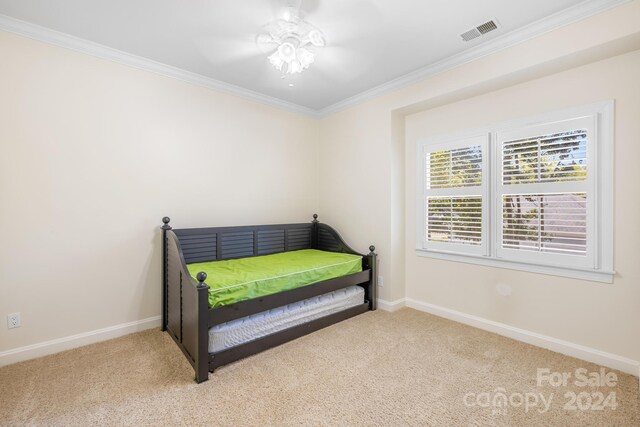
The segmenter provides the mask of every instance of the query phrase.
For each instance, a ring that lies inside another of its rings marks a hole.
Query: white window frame
[[[490,125],[480,129],[432,138],[417,140],[416,243],[416,253],[420,256],[582,279],[612,284],[615,273],[613,266],[613,218],[614,196],[613,192],[614,124],[614,101],[612,100],[547,113],[542,115]],[[512,250],[501,247],[502,237],[502,194],[523,193],[540,193],[541,184],[523,184],[503,186],[502,175],[501,141],[513,139],[518,136],[532,136],[546,129],[552,132],[562,128],[566,122],[568,128],[576,129],[575,122],[588,129],[589,135],[587,180],[576,183],[554,183],[554,188],[569,192],[587,192],[587,255],[583,257]],[[474,140],[479,141],[484,138],[482,183],[483,191],[483,217],[482,250],[473,251],[453,247],[466,245],[443,244],[439,246],[426,241],[426,153],[479,143],[469,144]]]

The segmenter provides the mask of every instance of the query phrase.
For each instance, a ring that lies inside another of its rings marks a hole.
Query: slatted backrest
[[[238,231],[236,232],[228,232],[218,233],[220,237],[220,252],[218,255],[217,259],[227,259],[249,257],[254,256],[254,243],[256,239],[254,231]]]
[[[262,230],[257,232],[257,238],[258,254],[263,255],[285,251],[285,229],[278,229],[276,230]]]
[[[326,224],[318,223],[317,226],[317,238],[315,244],[315,248],[323,251],[340,252],[365,256],[359,253],[347,245],[335,229]],[[363,261],[366,265],[366,258],[363,258]]]
[[[186,264],[202,262],[240,258],[297,250],[312,248],[312,239],[313,223],[252,226],[202,228],[196,229],[173,229],[179,240]]]
[[[329,229],[324,227],[320,227],[318,231],[318,249],[326,251],[338,252],[342,252],[342,246],[336,235]]]
[[[217,259],[217,250],[218,234],[214,232],[208,232],[203,230],[201,233],[179,233],[186,230],[174,230],[179,239],[183,254],[187,263],[204,262]]]
[[[312,247],[312,234],[313,227],[307,228],[298,228],[290,229],[287,234],[288,250],[300,250],[310,248]]]

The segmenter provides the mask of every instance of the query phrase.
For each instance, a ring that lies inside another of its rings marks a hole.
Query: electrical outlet
[[[7,323],[8,329],[10,329],[17,328],[21,326],[21,317],[20,312],[15,312],[17,313],[12,313],[7,315]]]
[[[383,277],[384,276],[378,276],[378,285],[379,287],[383,287],[384,286]]]

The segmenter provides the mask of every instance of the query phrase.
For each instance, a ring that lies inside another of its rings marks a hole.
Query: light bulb
[[[289,73],[293,74],[294,73],[299,73],[302,71],[302,67],[301,63],[297,60],[293,60],[289,65]]]
[[[289,63],[296,58],[296,50],[292,43],[286,42],[281,44],[278,48],[278,52],[280,56],[285,62]]]

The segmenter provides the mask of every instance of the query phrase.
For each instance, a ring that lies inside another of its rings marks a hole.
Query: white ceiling
[[[465,51],[477,49],[493,39],[571,7],[588,7],[592,0],[303,0],[302,9],[306,14],[306,19],[326,33],[327,48],[317,50],[316,62],[302,74],[282,80],[279,72],[272,68],[261,49],[255,43],[255,37],[263,25],[279,17],[283,10],[285,0],[0,0],[0,13],[12,17],[169,65],[314,110],[321,110],[361,93]],[[462,42],[460,34],[491,19],[497,20],[501,26],[498,30],[470,42]]]

